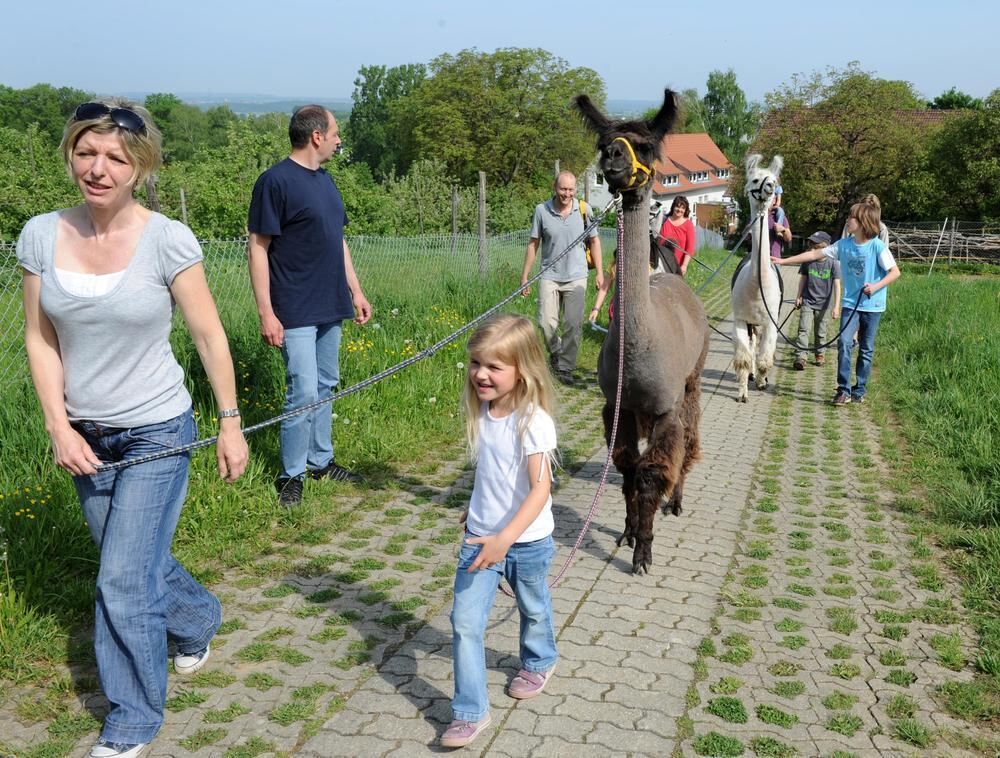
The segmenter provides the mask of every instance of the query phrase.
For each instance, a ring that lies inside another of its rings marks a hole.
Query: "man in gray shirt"
[[[550,363],[560,382],[572,385],[582,331],[588,270],[585,245],[581,242],[556,264],[543,272],[539,283],[538,318],[550,357]],[[576,195],[576,178],[572,173],[563,171],[556,178],[553,197],[535,207],[521,280],[524,296],[528,294],[527,282],[533,267],[539,242],[542,248],[541,267],[546,268],[585,230],[585,224]],[[589,233],[589,245],[599,288],[603,282],[600,243],[596,228]],[[559,334],[560,311],[564,330]]]

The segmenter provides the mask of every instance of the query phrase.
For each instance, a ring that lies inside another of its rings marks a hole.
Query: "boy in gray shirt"
[[[798,331],[796,342],[798,346],[793,366],[795,370],[804,370],[808,351],[808,334],[813,333],[813,348],[817,365],[824,365],[823,345],[826,341],[826,317],[828,309],[832,306],[832,319],[839,320],[841,305],[841,274],[839,260],[825,258],[818,261],[802,264],[799,269],[800,279],[795,305],[800,311]],[[824,231],[817,231],[808,238],[810,249],[822,248],[831,244],[831,236]]]

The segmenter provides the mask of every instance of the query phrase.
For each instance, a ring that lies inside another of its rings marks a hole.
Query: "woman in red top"
[[[661,245],[668,244],[674,254],[681,271],[681,275],[685,276],[689,260],[695,255],[696,233],[694,225],[690,218],[690,206],[686,196],[676,196],[673,201],[670,211],[661,228],[658,241]]]

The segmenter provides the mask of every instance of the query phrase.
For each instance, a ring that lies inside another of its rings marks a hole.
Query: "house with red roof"
[[[707,229],[726,232],[735,218],[736,206],[729,194],[729,182],[733,166],[707,133],[667,134],[662,140],[660,158],[654,164],[654,180],[651,202],[663,204],[668,208],[676,196],[683,195],[688,199],[695,223]],[[603,208],[611,198],[602,175],[593,167],[587,171],[587,190],[592,206]]]

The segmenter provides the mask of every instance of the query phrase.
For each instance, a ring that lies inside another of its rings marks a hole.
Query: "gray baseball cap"
[[[831,242],[831,236],[826,232],[821,230],[815,232],[808,237],[808,241],[825,245],[829,245]]]

